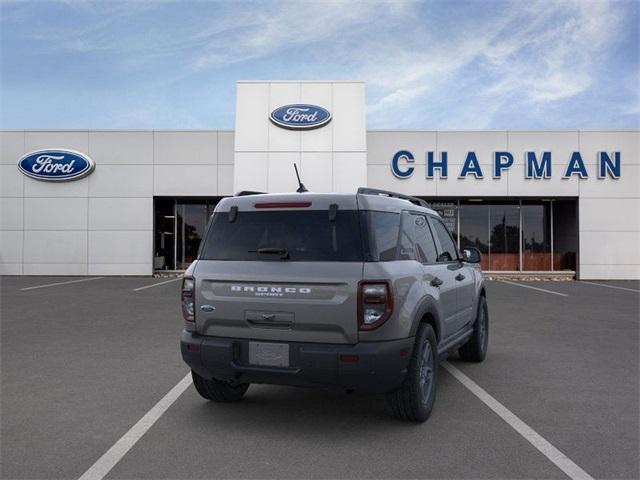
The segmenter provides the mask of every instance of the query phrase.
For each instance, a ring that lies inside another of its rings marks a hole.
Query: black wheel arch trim
[[[427,315],[431,316],[433,322],[428,322],[432,325],[438,343],[441,341],[442,325],[440,314],[436,306],[436,301],[430,296],[426,296],[420,303],[416,309],[410,335],[412,338],[416,335],[419,326]]]

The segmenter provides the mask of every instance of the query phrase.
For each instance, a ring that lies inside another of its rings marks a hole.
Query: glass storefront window
[[[489,270],[498,271],[519,271],[519,253],[519,222],[520,218],[519,205],[515,203],[505,203],[503,204],[489,204],[489,224],[490,232],[489,255]]]
[[[175,268],[175,200],[171,199],[156,198],[155,203],[155,233],[154,270],[171,270]]]
[[[478,248],[482,255],[481,266],[482,270],[489,270],[489,204],[473,202],[475,203],[461,203],[459,209],[460,235],[460,248],[464,248],[470,246]]]
[[[522,203],[522,249],[523,271],[548,271],[552,270],[551,251],[551,202],[533,201],[527,201]]]
[[[185,270],[197,256],[200,243],[205,232],[206,225],[219,199],[167,198],[155,198],[155,243],[154,270]]]
[[[200,243],[204,235],[207,222],[207,207],[206,203],[195,203],[192,201],[185,202],[179,201],[176,205],[176,215],[177,229],[176,247],[177,269],[185,269],[196,259]]]
[[[576,270],[576,260],[578,248],[577,200],[573,199],[553,200],[553,270]]]
[[[478,248],[482,254],[481,268],[490,271],[525,271],[576,270],[576,259],[578,248],[578,224],[577,199],[571,198],[548,201],[532,200],[467,199],[459,201],[455,199],[427,199],[434,210],[438,212],[460,248],[471,246]],[[185,269],[195,259],[208,221],[219,199],[213,198],[155,198],[155,224],[154,269],[177,270]]]

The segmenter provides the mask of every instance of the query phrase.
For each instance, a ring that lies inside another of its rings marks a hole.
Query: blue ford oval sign
[[[18,168],[26,175],[37,180],[52,181],[65,181],[76,180],[85,176],[91,173],[95,167],[94,161],[87,156],[79,152],[65,149],[48,149],[31,152],[22,157],[18,163]]]
[[[323,126],[330,122],[331,118],[330,112],[324,108],[319,106],[306,104],[293,104],[279,107],[271,112],[270,118],[273,123],[283,128],[301,130],[318,128]]]

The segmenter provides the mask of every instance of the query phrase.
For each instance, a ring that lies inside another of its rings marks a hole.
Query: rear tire
[[[432,327],[427,324],[421,324],[418,331],[406,378],[401,386],[396,390],[387,394],[387,404],[392,415],[399,419],[418,422],[424,422],[429,418],[435,402],[438,360],[436,337]]]
[[[476,319],[472,336],[463,346],[459,348],[458,353],[463,360],[470,362],[482,362],[486,356],[488,347],[489,327],[489,320],[488,309],[485,297],[480,295]]]
[[[207,379],[199,375],[192,370],[192,377],[194,385],[198,393],[205,399],[217,402],[235,402],[240,400],[248,389],[250,384],[241,384],[233,385],[229,383],[214,379]]]

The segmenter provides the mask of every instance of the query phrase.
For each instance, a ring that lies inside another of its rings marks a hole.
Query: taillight
[[[181,299],[182,312],[184,320],[190,322],[195,322],[195,311],[194,296],[195,282],[194,278],[190,277],[184,277],[182,282]]]
[[[390,282],[386,280],[375,280],[371,281],[361,281],[358,286],[358,320],[359,330],[372,330],[377,328],[390,318],[393,310],[393,296]]]

